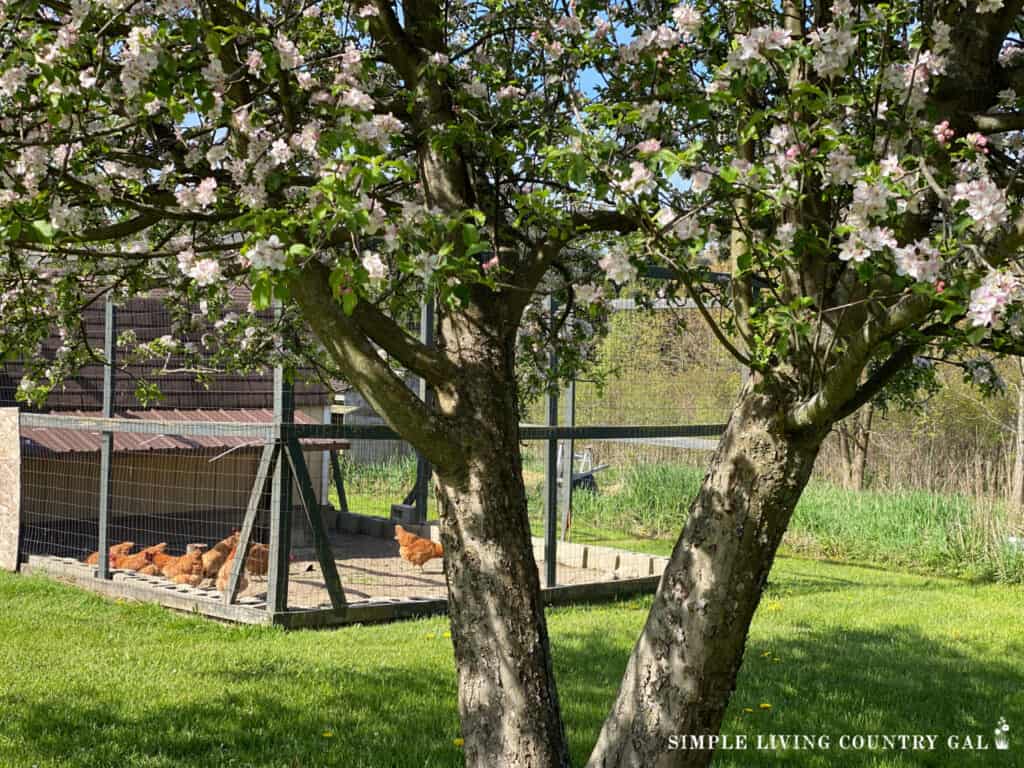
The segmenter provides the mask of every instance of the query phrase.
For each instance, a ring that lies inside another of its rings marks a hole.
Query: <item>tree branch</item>
[[[441,416],[416,396],[385,362],[353,318],[346,315],[331,293],[327,268],[314,260],[306,265],[290,281],[291,292],[305,319],[348,381],[357,387],[371,405],[391,427],[401,434],[435,465],[451,471],[464,462],[459,441]]]

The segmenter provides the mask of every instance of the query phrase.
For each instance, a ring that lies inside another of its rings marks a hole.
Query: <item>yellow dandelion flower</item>
[[[771,710],[773,706],[769,703],[760,703],[758,707],[762,710]]]
[[[443,637],[446,638],[451,638],[451,632],[449,631],[447,631],[443,633]]]
[[[464,739],[460,737],[459,738],[455,738],[453,739],[453,743],[455,746],[460,748],[464,746]]]
[[[744,707],[743,710],[744,713],[752,713],[754,712],[753,708],[748,707]]]
[[[325,730],[322,734],[323,739],[324,738],[333,738],[334,734],[334,732],[330,730]]]

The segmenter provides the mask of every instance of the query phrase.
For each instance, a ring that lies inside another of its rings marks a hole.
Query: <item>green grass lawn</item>
[[[255,766],[306,768],[321,766],[452,766],[460,760],[451,646],[444,618],[316,632],[295,632],[226,626],[144,605],[109,602],[79,590],[40,579],[0,574],[0,764],[3,768]],[[787,733],[881,733],[990,734],[1001,715],[1011,724],[1012,752],[906,754],[855,752],[720,753],[717,766],[1024,766],[1024,590],[1016,586],[982,585],[797,559],[781,559],[754,624],[742,675],[723,729],[729,734]],[[554,609],[549,612],[556,671],[576,765],[583,762],[613,697],[628,654],[650,603],[640,599],[612,604]]]

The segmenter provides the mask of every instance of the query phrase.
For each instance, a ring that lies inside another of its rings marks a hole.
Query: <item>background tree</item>
[[[290,324],[262,330],[240,317],[225,332],[267,355],[278,353],[281,333],[319,345],[318,364],[354,383],[386,420],[436,465],[467,764],[568,765],[526,512],[518,438],[517,345],[531,354],[559,340],[583,362],[613,286],[634,283],[647,261],[669,266],[698,305],[719,342],[751,372],[677,543],[591,765],[706,765],[708,750],[667,751],[669,734],[717,732],[740,665],[746,634],[781,538],[827,432],[896,380],[913,386],[915,356],[962,359],[976,346],[994,353],[1015,349],[1021,333],[1017,265],[1024,224],[1018,219],[1016,43],[1019,3],[744,3],[401,3],[61,2],[0,5],[0,235],[7,253],[1,275],[5,354],[31,354],[54,320],[68,335],[59,359],[22,384],[27,397],[46,389],[84,353],[75,322],[82,305],[105,293],[167,288],[178,303],[213,315],[228,302],[231,282],[248,282],[256,308],[276,297],[291,307]],[[423,347],[396,321],[425,298],[439,302],[437,348]],[[437,399],[423,404],[379,352],[430,383]],[[728,285],[706,283],[707,267],[724,259],[733,273]],[[548,318],[534,299],[554,290],[564,310]],[[721,323],[706,309],[712,300],[728,311]],[[992,365],[961,359],[984,379]]]

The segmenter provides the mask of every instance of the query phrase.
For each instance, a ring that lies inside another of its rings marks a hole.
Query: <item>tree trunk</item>
[[[1020,375],[1018,382],[1018,400],[1017,405],[1014,459],[1010,511],[1012,524],[1019,528],[1024,528],[1024,360],[1018,359],[1018,368]]]
[[[630,658],[617,698],[589,761],[590,768],[677,766],[708,766],[714,751],[707,738],[718,734],[725,710],[735,685],[752,616],[758,604],[777,549],[794,508],[808,480],[826,430],[797,435],[785,432],[781,399],[756,391],[757,376],[744,388],[665,571],[646,624]],[[688,739],[702,736],[705,744],[694,745]]]
[[[448,394],[438,393],[438,406],[455,422],[468,463],[454,471],[437,468],[437,483],[452,633],[458,677],[458,700],[467,766],[568,767],[569,757],[554,678],[537,566],[533,554],[519,441],[519,409],[512,355],[514,340],[491,339],[480,328],[448,319],[443,323],[439,341],[466,374]]]
[[[857,419],[856,426],[851,479],[851,490],[862,491],[865,486],[866,464],[870,442],[874,410],[873,405],[869,401],[855,417]]]

